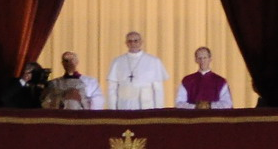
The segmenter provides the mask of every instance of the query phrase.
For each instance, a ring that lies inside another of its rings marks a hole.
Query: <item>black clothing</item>
[[[8,108],[40,108],[41,106],[39,98],[42,91],[42,89],[37,87],[33,85],[27,86],[22,86],[19,80],[21,79],[12,79],[8,85],[3,88],[1,95],[1,107]]]

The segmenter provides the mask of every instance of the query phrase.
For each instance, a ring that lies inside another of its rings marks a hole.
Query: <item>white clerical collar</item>
[[[207,70],[204,71],[200,70],[198,71],[203,75],[204,75],[212,70],[209,70],[211,69]]]
[[[138,51],[140,52],[134,53],[128,52],[128,54],[127,52],[128,56],[132,57],[136,58],[134,57],[139,57],[143,54],[143,50]]]
[[[21,79],[19,80],[21,85],[24,86],[25,86],[27,82],[25,80]]]

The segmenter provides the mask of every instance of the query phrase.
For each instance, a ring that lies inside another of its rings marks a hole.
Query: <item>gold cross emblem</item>
[[[111,138],[109,139],[110,145],[110,149],[146,149],[145,147],[147,139],[145,138],[136,138],[133,140],[130,138],[134,136],[134,135],[133,131],[132,133],[129,129],[125,131],[122,135],[122,137],[125,137],[124,141],[122,138]]]

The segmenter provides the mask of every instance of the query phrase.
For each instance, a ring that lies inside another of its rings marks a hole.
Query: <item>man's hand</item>
[[[70,100],[68,99],[74,100],[81,101],[81,96],[79,92],[79,90],[72,88],[67,90],[64,92],[64,99],[66,100]]]

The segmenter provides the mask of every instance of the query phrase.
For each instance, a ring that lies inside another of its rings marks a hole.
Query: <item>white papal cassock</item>
[[[109,100],[108,105],[110,109],[123,109],[132,110],[141,109],[164,108],[164,102],[163,81],[167,79],[168,75],[165,68],[159,58],[146,53],[141,50],[140,52],[136,53],[128,53],[120,56],[115,59],[111,65],[110,72],[108,76],[109,88]]]

